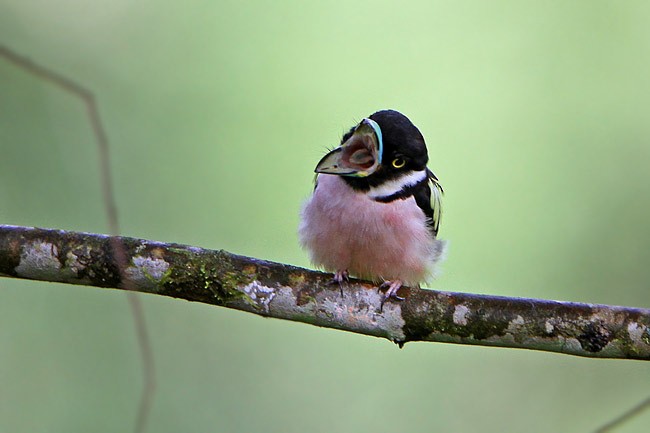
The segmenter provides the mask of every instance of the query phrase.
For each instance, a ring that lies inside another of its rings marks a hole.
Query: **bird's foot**
[[[380,306],[380,311],[383,311],[383,307],[385,302],[390,299],[394,299],[400,301],[406,300],[405,298],[397,295],[398,290],[402,287],[402,282],[399,280],[392,281],[386,281],[379,286],[379,290],[387,288],[387,292],[383,295]]]
[[[343,297],[343,285],[348,282],[349,282],[349,274],[347,270],[339,270],[334,273],[332,280],[328,283],[331,284],[338,284],[339,286],[341,297]]]

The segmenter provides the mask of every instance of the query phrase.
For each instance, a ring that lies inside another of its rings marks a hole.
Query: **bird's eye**
[[[392,165],[393,167],[398,169],[404,167],[404,166],[406,163],[406,161],[402,158],[396,158],[392,161]]]

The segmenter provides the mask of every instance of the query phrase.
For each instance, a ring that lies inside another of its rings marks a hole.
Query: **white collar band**
[[[379,199],[392,196],[409,187],[411,187],[427,179],[427,174],[425,169],[420,171],[412,171],[396,179],[387,181],[376,187],[371,187],[367,193],[370,198],[375,199]]]

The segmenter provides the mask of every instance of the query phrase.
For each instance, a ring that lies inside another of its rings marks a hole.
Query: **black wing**
[[[430,227],[434,236],[436,236],[439,230],[442,210],[441,201],[443,193],[443,189],[434,173],[427,168],[427,178],[426,182],[422,182],[413,194],[418,205],[423,211],[430,221]]]

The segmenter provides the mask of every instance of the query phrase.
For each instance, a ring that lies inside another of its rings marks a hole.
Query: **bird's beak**
[[[365,177],[375,172],[379,167],[381,163],[383,150],[383,145],[381,129],[377,123],[371,119],[365,119],[358,124],[351,137],[340,146],[334,149],[323,157],[315,168],[315,173],[320,173],[359,177]]]

